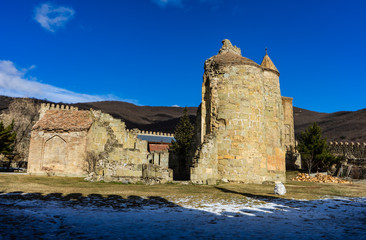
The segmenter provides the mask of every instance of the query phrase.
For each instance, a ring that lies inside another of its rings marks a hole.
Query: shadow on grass
[[[225,193],[228,193],[235,194],[251,198],[262,200],[268,201],[282,199],[281,197],[272,196],[262,195],[258,195],[242,192],[240,192],[236,191],[221,187],[215,186],[215,188]]]
[[[216,214],[198,210],[187,209],[159,196],[152,196],[145,198],[133,195],[124,198],[119,195],[112,194],[105,196],[98,194],[91,194],[84,196],[80,193],[72,193],[68,194],[56,193],[43,194],[39,193],[26,193],[20,191],[0,194],[0,239],[122,239],[146,239],[166,238],[171,232],[175,224],[178,228],[176,233],[179,238],[184,238],[191,227],[185,228],[178,224],[184,223],[183,219],[193,219],[203,214],[209,219],[216,218]],[[201,231],[202,237],[214,238],[214,233]],[[170,222],[175,222],[170,230],[166,229]],[[168,214],[179,214],[177,219]],[[154,237],[150,238],[151,233]]]
[[[214,206],[204,206],[200,208],[183,207],[160,196],[155,196],[144,198],[132,195],[126,198],[113,194],[105,196],[98,194],[91,194],[84,196],[80,193],[72,193],[65,195],[61,193],[52,193],[48,194],[15,192],[0,194],[0,239],[188,239],[192,238],[215,239],[291,239],[295,236],[298,239],[309,239],[309,235],[303,235],[301,228],[312,230],[310,239],[322,238],[324,236],[335,239],[340,238],[349,239],[362,237],[366,229],[362,224],[362,208],[366,207],[366,201],[350,206],[351,211],[343,215],[350,201],[312,201],[288,200],[280,198],[239,192],[221,187],[216,187],[219,191],[259,200],[234,206],[225,207],[225,203],[216,202]],[[347,232],[351,227],[353,231],[351,235]],[[212,212],[216,208],[222,209],[220,211]]]
[[[275,210],[279,210],[290,211],[293,206],[297,206],[302,204],[305,201],[297,200],[292,200],[284,199],[278,196],[275,196],[259,195],[244,192],[240,192],[216,186],[215,188],[225,193],[235,194],[254,199],[261,201],[263,201],[263,203],[269,203],[276,204]],[[242,212],[247,213],[251,213],[253,214],[258,213],[258,210],[268,211],[269,210],[261,207],[256,207],[257,210],[252,210],[248,209],[242,210]]]
[[[0,195],[0,199],[17,200],[24,200],[22,201],[31,200],[54,201],[58,201],[62,202],[67,205],[89,206],[102,207],[111,207],[115,209],[124,209],[141,207],[149,205],[150,206],[158,206],[181,207],[169,201],[164,198],[157,196],[151,196],[147,198],[143,198],[139,196],[132,195],[124,198],[119,195],[111,195],[103,196],[99,194],[91,194],[84,196],[80,193],[72,193],[65,195],[61,193],[52,193],[48,194],[34,193],[25,193],[19,191],[8,193]]]
[[[285,199],[278,196],[271,196],[241,192],[236,191],[221,187],[216,186],[215,188],[225,193],[235,194],[250,198],[259,200],[266,204],[275,204],[274,210],[279,210],[284,211],[290,214],[294,211],[299,212],[307,208],[312,210],[317,209],[322,209],[326,211],[333,210],[338,210],[342,211],[342,214],[347,211],[346,209],[340,210],[341,209],[353,205],[351,202],[356,201],[360,201],[360,208],[366,208],[366,198],[339,198],[335,197],[335,198],[312,200],[305,200]],[[268,208],[258,207],[255,208],[257,210],[245,209],[240,210],[245,213],[250,213],[253,215],[257,215],[258,211],[268,211]],[[364,217],[359,219],[366,224],[366,218]],[[364,229],[366,230],[366,226]]]

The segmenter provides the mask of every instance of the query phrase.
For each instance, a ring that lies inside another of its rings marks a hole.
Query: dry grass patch
[[[85,196],[96,194],[106,197],[112,195],[116,195],[125,198],[132,196],[148,197],[157,196],[165,198],[170,200],[186,198],[192,201],[206,199],[225,200],[240,199],[244,197],[267,198],[279,198],[273,192],[274,185],[254,184],[242,184],[226,183],[213,186],[203,185],[165,184],[159,185],[150,185],[128,184],[96,182],[89,182],[85,181],[81,178],[19,175],[0,174],[0,192],[6,193],[11,192],[38,193],[43,195],[59,193],[63,195],[78,194]],[[327,196],[332,197],[336,196],[353,197],[366,197],[366,184],[331,184],[304,182],[288,181],[285,185],[288,193],[282,198],[295,199],[318,199]]]

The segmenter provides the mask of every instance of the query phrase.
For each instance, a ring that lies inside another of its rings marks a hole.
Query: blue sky
[[[227,38],[242,50],[242,55],[260,63],[267,47],[269,55],[281,73],[280,80],[282,96],[294,97],[294,106],[322,112],[331,112],[366,108],[365,90],[366,86],[365,67],[366,41],[366,1],[339,1],[335,0],[301,1],[270,0],[258,1],[236,0],[91,0],[57,0],[51,1],[29,0],[1,0],[0,5],[0,95],[33,97],[55,101],[72,102],[110,100],[128,101],[140,105],[163,106],[199,106],[201,99],[201,89],[204,60],[218,53],[222,40]]]

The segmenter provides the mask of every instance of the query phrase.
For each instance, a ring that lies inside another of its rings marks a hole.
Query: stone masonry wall
[[[301,155],[297,152],[296,147],[294,129],[293,107],[292,103],[293,99],[289,97],[282,97],[282,103],[284,111],[284,119],[283,138],[286,154],[286,168],[289,169],[300,169],[302,168],[301,161]]]
[[[265,148],[266,153],[265,155],[267,159],[267,167],[268,171],[273,172],[285,172],[285,164],[284,160],[285,156],[285,151],[283,138],[284,116],[284,112],[282,103],[282,99],[280,91],[279,78],[279,74],[275,72],[264,69],[263,73],[264,103],[265,106],[264,113],[265,143],[266,149]]]
[[[336,156],[342,157],[343,159],[342,163],[339,169],[338,168],[337,176],[342,177],[350,177],[354,179],[366,179],[366,143],[354,142],[329,142],[328,145],[331,153]]]
[[[254,181],[259,174],[254,170],[258,166],[265,171],[261,175],[266,174],[266,158],[262,155],[265,151],[265,143],[264,114],[263,87],[258,84],[257,75],[261,73],[261,69],[253,66],[224,66],[219,70],[222,72],[219,76],[218,93],[217,118],[220,123],[219,128],[216,130],[218,154],[218,165],[219,175],[224,178],[234,181]]]
[[[196,152],[197,154],[193,160],[192,166],[190,169],[190,178],[193,183],[204,184],[220,179],[218,175],[218,167],[217,150],[217,146],[216,137],[212,135],[206,135],[203,143],[199,147]]]
[[[173,180],[173,173],[171,169],[163,167],[153,164],[131,164],[122,163],[118,161],[99,161],[97,168],[97,172],[103,171],[103,174],[97,174],[90,177],[90,180],[105,181],[117,181],[125,183],[136,183],[140,182],[151,183],[166,183]]]
[[[161,153],[160,166],[157,158],[157,164],[149,164],[150,155],[147,151],[147,141],[141,140],[137,137],[139,130],[127,130],[123,122],[99,111],[92,111],[94,121],[88,135],[88,152],[93,151],[98,158],[96,168],[93,176],[93,180],[115,181],[131,182],[148,181],[152,181],[156,183],[162,183],[172,180],[172,170],[167,168],[167,161],[168,157],[164,157],[164,153]]]
[[[290,146],[295,146],[295,142],[294,125],[293,109],[293,105],[292,103],[293,99],[289,97],[282,97],[282,103],[284,111],[284,131],[283,136],[284,134],[283,140],[284,138],[284,144],[287,148]]]
[[[163,150],[165,151],[154,151],[149,153],[148,156],[148,162],[152,164],[167,168],[169,167],[169,151],[167,150]]]
[[[28,173],[35,174],[46,174],[64,176],[85,176],[85,161],[86,137],[87,133],[86,131],[78,132],[42,132],[32,132],[30,146],[30,152],[28,164]]]
[[[132,163],[137,164],[147,163],[147,142],[137,138],[137,133],[131,131],[127,131],[126,128],[125,123],[118,119],[115,119],[108,114],[102,113],[99,111],[92,111],[93,117],[93,124],[90,129],[88,135],[88,146],[87,151],[93,151],[98,154],[101,154],[101,157],[110,161],[119,161],[128,164]]]

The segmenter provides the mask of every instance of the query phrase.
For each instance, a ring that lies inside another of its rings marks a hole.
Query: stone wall
[[[163,151],[153,151],[149,153],[147,159],[148,157],[148,162],[152,164],[167,168],[169,167],[169,151],[167,150]]]
[[[33,174],[46,174],[64,176],[85,176],[85,151],[87,144],[87,131],[73,132],[40,131],[32,131],[30,145],[30,151],[28,163],[28,173]]]
[[[90,180],[105,181],[107,182],[112,181],[116,181],[126,183],[136,183],[140,182],[149,183],[166,183],[173,180],[173,173],[171,169],[152,164],[129,164],[123,163],[122,165],[120,161],[99,161],[96,169],[96,173],[91,174],[88,178]]]
[[[365,142],[361,143],[357,142],[332,142],[332,141],[328,143],[330,152],[335,155],[338,156],[342,156],[346,158],[347,159],[366,159],[366,144]]]
[[[342,177],[350,177],[354,179],[366,179],[366,142],[361,143],[357,142],[329,142],[328,144],[330,152],[334,155],[344,158],[338,170],[337,176]]]
[[[145,182],[163,183],[172,180],[172,170],[168,169],[168,151],[150,152],[147,151],[147,141],[141,140],[137,137],[140,132],[138,129],[131,130],[127,130],[124,122],[114,118],[108,114],[101,113],[100,111],[92,111],[93,117],[93,124],[90,129],[88,136],[88,151],[92,151],[98,156],[96,169],[92,176],[92,180],[114,181],[118,181],[135,183],[140,181]]]
[[[107,159],[110,161],[119,161],[128,164],[132,163],[135,164],[139,164],[148,163],[147,158],[147,142],[137,138],[137,131],[128,131],[126,128],[125,123],[118,119],[115,119],[108,114],[103,113],[99,111],[91,111],[93,119],[93,123],[88,133],[88,146],[87,151],[92,151],[101,156],[101,158]]]
[[[283,136],[284,141],[284,145],[287,147],[291,146],[295,146],[295,141],[294,126],[293,107],[293,98],[287,97],[282,97],[282,103],[284,111],[284,138]]]
[[[296,149],[294,129],[293,104],[293,102],[292,104],[293,98],[287,97],[282,97],[282,102],[284,113],[284,119],[283,138],[286,154],[286,169],[301,169],[302,167],[301,160],[301,156],[297,151]]]
[[[280,91],[279,78],[279,73],[268,68],[264,67],[263,76],[257,76],[263,78],[263,84],[264,92],[263,90],[264,102],[264,122],[265,154],[262,155],[267,159],[267,169],[270,173],[277,172],[281,174],[280,172],[285,172],[285,164],[284,160],[285,156],[285,150],[284,146],[285,144],[283,136],[284,118],[284,111],[282,103],[282,99]],[[269,56],[266,54],[265,58]],[[263,169],[264,167],[260,167]]]
[[[204,140],[202,144],[200,144],[196,152],[196,156],[193,160],[192,166],[190,169],[190,178],[192,182],[200,184],[205,184],[220,179],[218,173],[219,168],[223,166],[218,166],[217,150],[217,146],[216,137],[213,135],[206,135]],[[224,169],[219,169],[222,170]]]

